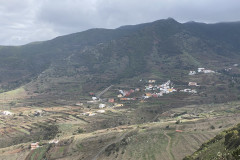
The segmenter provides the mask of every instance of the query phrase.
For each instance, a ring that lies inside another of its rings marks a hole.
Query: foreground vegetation
[[[214,138],[203,144],[201,146],[192,156],[188,156],[183,159],[185,160],[194,160],[194,159],[198,160],[202,160],[221,159],[232,160],[236,160],[240,159],[240,124],[239,124],[234,127],[230,129],[228,129],[222,132],[216,136]]]

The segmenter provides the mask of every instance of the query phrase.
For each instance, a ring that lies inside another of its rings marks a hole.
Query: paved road
[[[112,85],[111,85],[105,89],[95,96],[98,98],[99,98],[112,87],[114,86]]]

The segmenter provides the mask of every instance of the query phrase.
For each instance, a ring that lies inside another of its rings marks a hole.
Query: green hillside
[[[222,132],[212,139],[202,145],[193,155],[185,157],[184,160],[208,160],[217,159],[236,160],[240,159],[240,124],[238,124],[238,125],[230,129],[226,130]]]
[[[226,23],[212,24],[190,23],[181,24],[172,19],[166,19],[157,21],[150,23],[133,26],[125,26],[113,30],[105,29],[93,29],[86,31],[65,36],[58,37],[52,40],[38,43],[32,43],[27,45],[15,47],[2,47],[0,50],[1,61],[0,59],[0,76],[1,90],[6,91],[18,87],[31,81],[35,82],[41,73],[49,73],[48,75],[43,74],[45,82],[43,90],[37,92],[44,92],[47,90],[56,93],[57,89],[62,87],[57,82],[55,88],[48,88],[50,81],[46,78],[56,78],[60,80],[65,76],[71,79],[69,89],[64,89],[63,92],[75,88],[74,82],[78,81],[83,82],[90,82],[90,84],[84,83],[91,89],[97,89],[113,83],[117,83],[124,78],[130,78],[141,75],[149,76],[153,75],[163,77],[171,77],[176,75],[180,75],[191,69],[203,66],[218,69],[220,63],[237,63],[240,56],[240,52],[239,43],[240,39],[238,35],[240,31],[239,27],[240,23]],[[79,88],[84,88],[84,85],[79,84]]]

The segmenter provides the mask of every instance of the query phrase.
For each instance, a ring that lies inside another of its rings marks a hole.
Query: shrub
[[[77,133],[83,133],[85,131],[81,128],[78,128],[77,131]]]
[[[181,122],[182,121],[178,120],[177,119],[176,124],[180,124]]]
[[[210,129],[211,127],[211,129],[215,129],[215,126],[211,125]]]

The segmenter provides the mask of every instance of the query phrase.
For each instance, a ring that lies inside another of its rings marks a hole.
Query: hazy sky
[[[115,28],[122,25],[143,23],[165,18],[171,17],[180,22],[195,21],[210,23],[228,21],[240,21],[240,0],[0,0],[0,28],[1,32],[0,37],[0,45],[19,45],[31,42],[51,39],[57,36],[81,31],[92,28]]]

